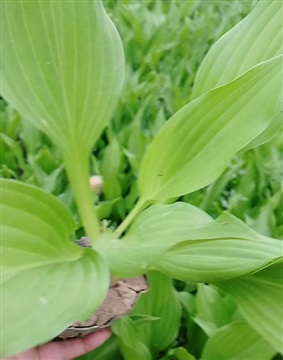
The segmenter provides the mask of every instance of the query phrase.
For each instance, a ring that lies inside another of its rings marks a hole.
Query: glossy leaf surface
[[[109,278],[109,271],[101,257],[92,250],[82,248],[71,242],[69,238],[75,228],[74,221],[66,208],[52,196],[37,188],[13,181],[3,180],[1,184],[2,197],[1,202],[2,215],[1,222],[1,251],[2,255],[1,266],[1,294],[2,322],[1,335],[2,343],[1,356],[5,356],[19,352],[47,341],[56,336],[74,321],[86,319],[102,302],[108,290]]]

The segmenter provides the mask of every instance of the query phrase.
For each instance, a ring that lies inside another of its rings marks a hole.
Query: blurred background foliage
[[[194,80],[199,65],[213,43],[251,11],[257,1],[251,0],[192,1],[156,0],[139,1],[127,0],[104,0],[104,5],[119,30],[124,46],[126,58],[126,79],[123,93],[111,123],[93,149],[90,159],[90,174],[103,176],[103,194],[92,193],[100,219],[108,219],[107,225],[114,228],[127,214],[137,199],[137,177],[142,157],[152,139],[170,116],[189,101]],[[232,356],[234,349],[227,349],[226,356],[217,354],[217,346],[234,336],[240,344],[245,340],[237,334],[244,334],[246,339],[255,340],[257,336],[239,316],[236,304],[214,286],[177,283],[157,273],[148,275],[153,290],[145,295],[131,315],[115,323],[113,330],[119,337],[114,336],[99,349],[81,358],[85,360],[96,359],[120,359],[121,350],[125,359],[138,360],[136,351],[143,355],[140,359],[189,359],[200,358],[204,360],[241,359]],[[283,239],[282,184],[282,167],[283,139],[279,134],[269,142],[257,148],[235,155],[220,178],[207,187],[180,199],[202,208],[214,217],[227,210],[241,219],[261,234]],[[72,195],[59,152],[50,140],[1,99],[0,172],[1,177],[15,179],[36,185],[54,194],[69,207],[78,223],[77,237],[83,234]],[[260,344],[257,352],[242,352],[242,359],[270,359],[274,355],[266,344]],[[161,291],[163,295],[162,300],[157,298]],[[261,358],[252,356],[261,353]],[[253,351],[246,346],[245,351]]]

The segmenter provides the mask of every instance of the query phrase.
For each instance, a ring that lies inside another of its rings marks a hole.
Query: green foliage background
[[[93,194],[100,219],[110,218],[109,226],[116,227],[132,207],[137,198],[137,176],[142,157],[148,145],[168,118],[190,100],[192,86],[198,67],[211,45],[222,35],[248,14],[257,1],[241,1],[232,0],[212,1],[157,1],[105,0],[104,4],[119,30],[125,49],[127,75],[124,90],[112,122],[94,148],[90,163],[91,173],[104,176],[104,190],[102,195]],[[282,184],[282,161],[283,143],[281,135],[277,135],[272,141],[257,148],[235,156],[221,177],[208,187],[183,197],[182,200],[199,207],[215,217],[227,210],[241,219],[261,234],[283,239]],[[168,336],[168,343],[152,347],[144,334],[135,334],[133,341],[137,339],[150,348],[152,356],[157,359],[187,359],[200,358],[204,360],[241,359],[232,356],[233,350],[227,349],[226,355],[217,353],[217,337],[210,339],[217,328],[221,344],[221,331],[229,327],[230,344],[236,337],[238,342],[243,342],[242,333],[248,339],[251,334],[237,312],[237,306],[225,292],[204,284],[200,286],[175,282],[168,298],[171,305],[178,298],[183,306],[182,311],[177,304],[171,313],[161,315],[182,319],[180,328]],[[40,187],[54,194],[71,209],[77,223],[77,237],[83,234],[80,222],[59,152],[49,139],[1,100],[1,130],[0,145],[1,177],[17,179]],[[118,359],[120,355],[117,337],[113,336],[106,344],[94,352],[81,358],[85,360],[96,359]],[[261,359],[272,359],[273,351],[254,334],[250,341],[258,342],[258,350],[249,349],[249,344],[243,345],[242,360],[249,359],[259,360],[256,354],[261,354]],[[158,293],[152,292],[136,309],[132,315],[146,314],[149,307],[145,302],[158,304]],[[136,325],[130,323],[134,317],[130,317],[112,327],[115,333],[122,333],[132,325],[134,334],[139,331]],[[150,282],[156,286],[173,281],[152,272]],[[147,320],[155,322],[154,317],[161,316],[157,306],[147,314],[154,318]],[[127,352],[127,345],[119,343],[125,355]],[[206,357],[213,348],[215,358]]]

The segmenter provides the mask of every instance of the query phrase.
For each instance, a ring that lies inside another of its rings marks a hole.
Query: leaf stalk
[[[79,214],[81,218],[87,236],[90,240],[92,244],[100,234],[100,228],[96,210],[93,203],[92,198],[93,200],[92,192],[90,188],[89,181],[88,156],[81,152],[76,145],[70,155],[64,157],[64,161],[66,170],[68,176],[75,200],[77,205]]]
[[[120,237],[127,228],[141,211],[148,205],[148,201],[146,201],[142,198],[140,198],[137,202],[133,208],[123,221],[117,228],[115,231],[115,235],[119,237]]]

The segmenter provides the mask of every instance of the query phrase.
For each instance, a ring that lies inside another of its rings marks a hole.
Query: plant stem
[[[133,208],[127,216],[123,221],[117,228],[115,231],[115,233],[119,238],[122,234],[130,224],[141,211],[147,206],[148,202],[149,201],[146,201],[142,198],[140,198],[137,202]]]
[[[90,187],[89,182],[88,156],[79,152],[81,151],[76,147],[72,149],[74,150],[71,155],[65,157],[64,161],[67,173],[73,193],[83,225],[85,229],[87,236],[90,240],[92,244],[94,241],[100,234],[99,223],[94,205],[92,201],[93,197]]]

